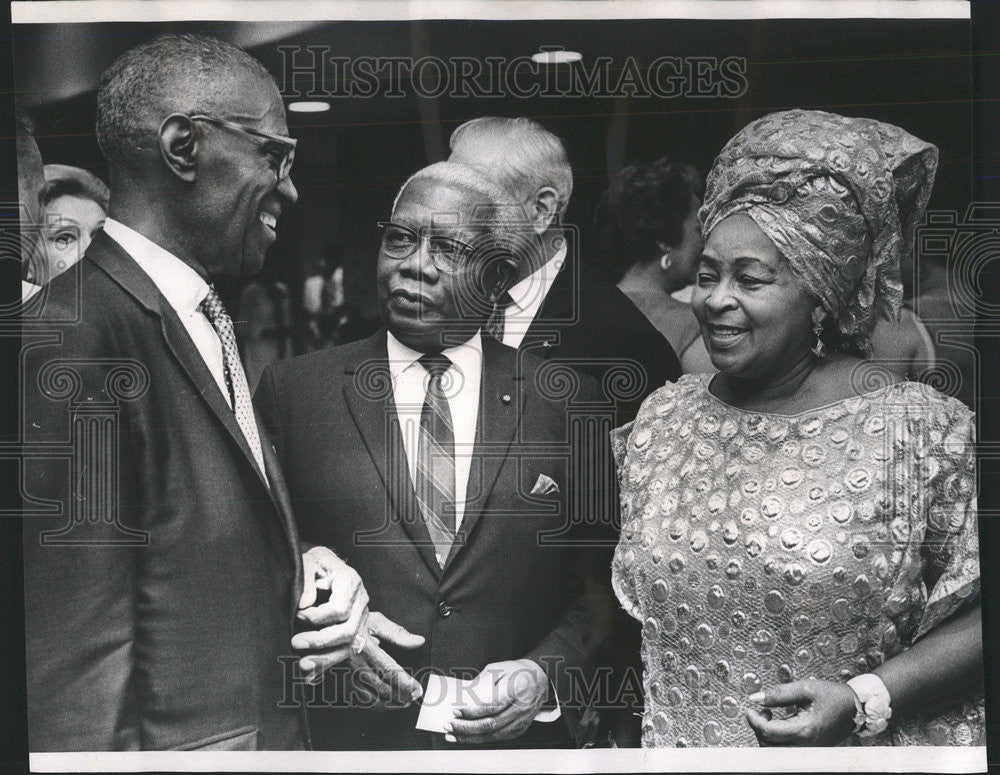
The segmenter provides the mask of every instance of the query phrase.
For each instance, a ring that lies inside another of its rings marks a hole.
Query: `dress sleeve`
[[[627,446],[635,421],[633,421],[614,429],[610,432],[612,449],[618,473],[620,479],[622,469],[625,463]]]
[[[976,494],[975,432],[974,415],[962,405],[952,407],[940,431],[940,441],[928,449],[928,463],[930,467],[927,519],[921,550],[923,580],[927,593],[926,603],[914,637],[919,638],[963,607],[978,600],[980,593],[979,545]]]

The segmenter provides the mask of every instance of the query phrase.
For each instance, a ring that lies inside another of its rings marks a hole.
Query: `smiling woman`
[[[982,657],[973,415],[960,402],[867,363],[875,320],[899,311],[898,267],[926,206],[937,162],[937,149],[891,125],[816,112],[789,111],[752,122],[725,146],[710,174],[700,215],[707,237],[692,303],[717,375],[686,376],[649,396],[634,423],[612,433],[621,484],[622,531],[613,566],[614,587],[623,607],[643,623],[644,746],[834,745],[839,744],[983,744]]]

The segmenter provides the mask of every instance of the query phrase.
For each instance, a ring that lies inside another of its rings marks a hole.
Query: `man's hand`
[[[423,696],[422,686],[380,647],[380,640],[384,639],[399,647],[410,649],[419,648],[425,640],[422,636],[411,634],[399,625],[395,624],[376,611],[369,615],[368,622],[369,635],[360,652],[351,655],[352,684],[358,694],[357,700],[362,707],[371,710],[385,710],[405,708]]]
[[[523,659],[488,664],[477,679],[480,689],[470,692],[472,700],[455,712],[459,715],[446,726],[445,741],[469,744],[480,744],[516,738],[526,731],[547,700],[550,686],[548,678],[542,668],[534,660]]]
[[[316,652],[300,659],[300,666],[308,681],[318,680],[325,670],[349,657],[351,645],[359,634],[368,602],[368,595],[358,574],[330,549],[318,546],[303,554],[303,590],[299,603],[298,619],[317,628],[298,633],[292,638],[291,645],[295,650],[308,650]],[[329,590],[331,597],[324,603],[315,606],[318,589]]]
[[[413,634],[378,612],[368,612],[366,607],[363,612],[362,623],[363,630],[344,646],[340,641],[343,635],[336,635],[337,640],[326,646],[317,646],[318,651],[314,651],[302,657],[298,665],[307,682],[316,683],[320,681],[327,670],[349,658],[356,664],[365,668],[362,680],[379,689],[386,685],[394,697],[408,696],[411,701],[422,696],[422,687],[379,646],[381,639],[405,649],[419,648],[425,642],[423,636]],[[302,635],[316,636],[321,633],[298,633],[292,640],[293,647],[300,648],[298,638]],[[331,631],[338,628],[330,626]]]
[[[773,686],[748,698],[752,702],[763,706],[761,712],[751,707],[746,710],[746,717],[761,746],[832,746],[840,743],[852,733],[854,726],[855,705],[853,692],[846,684],[816,679],[808,679]],[[773,718],[770,707],[796,706],[799,710],[795,715],[785,718]]]
[[[307,681],[318,682],[329,668],[364,650],[371,635],[375,635],[374,648],[395,666],[399,667],[377,646],[380,638],[403,648],[416,648],[423,644],[423,637],[411,634],[379,613],[368,613],[369,598],[359,575],[330,549],[319,546],[303,554],[303,590],[299,603],[298,619],[317,628],[293,635],[291,645],[295,650],[310,651],[299,660],[299,667]],[[330,596],[326,602],[316,606],[317,590],[329,590]],[[384,667],[384,660],[380,657],[373,662]],[[411,695],[413,686],[403,683]]]

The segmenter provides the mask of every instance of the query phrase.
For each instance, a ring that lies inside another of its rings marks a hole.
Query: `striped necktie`
[[[453,422],[443,383],[445,374],[453,364],[444,354],[427,354],[417,361],[430,374],[420,420],[415,486],[419,507],[434,546],[438,564],[443,567],[450,551],[456,533],[455,486],[455,451]]]
[[[216,331],[221,341],[223,350],[225,382],[229,390],[231,403],[237,422],[245,437],[262,474],[266,476],[259,435],[254,414],[249,388],[239,355],[232,321],[225,309],[221,300],[213,286],[209,286],[209,292],[201,304],[201,310]]]
[[[503,343],[505,327],[505,321],[506,311],[513,302],[512,298],[508,292],[504,291],[499,297],[489,318],[485,327],[486,333],[491,336],[499,342]]]

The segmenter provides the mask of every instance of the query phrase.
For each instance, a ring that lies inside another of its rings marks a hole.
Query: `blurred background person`
[[[710,363],[700,336],[700,329],[689,304],[674,299],[670,294],[690,284],[703,244],[697,213],[704,193],[704,181],[692,165],[682,162],[672,162],[664,157],[650,164],[634,164],[623,169],[617,182],[604,193],[597,207],[595,220],[599,259],[619,288],[664,336],[680,359],[682,372],[688,373]]]
[[[109,193],[107,185],[95,175],[82,168],[58,164],[49,164],[44,166],[45,183],[39,195],[44,221],[43,235],[47,265],[47,273],[43,282],[47,282],[79,261],[94,235],[103,227],[107,214]]]
[[[519,274],[512,286],[501,297],[485,331],[507,346],[559,361],[602,382],[616,407],[617,425],[633,419],[644,397],[667,381],[676,379],[680,372],[679,360],[668,342],[621,291],[598,276],[583,259],[584,247],[578,244],[576,230],[563,222],[573,189],[573,174],[563,142],[540,124],[526,117],[504,118],[491,116],[474,119],[457,127],[450,137],[451,154],[448,160],[478,169],[503,187],[524,223],[524,238],[519,244]]]
[[[929,347],[933,348],[933,364],[925,369],[922,376],[925,381],[940,380],[941,390],[961,400],[972,409],[976,406],[977,386],[976,352],[972,332],[968,325],[968,309],[968,303],[951,287],[955,285],[954,274],[948,263],[948,255],[927,252],[919,256],[919,264],[911,282],[913,311],[928,333]],[[903,272],[904,287],[908,284],[908,276]]]
[[[643,626],[644,746],[875,745],[984,745],[984,719],[974,414],[960,402],[868,361],[875,321],[897,312],[903,295],[897,273],[928,203],[939,156],[936,148],[889,124],[814,111],[795,110],[769,115],[748,125],[725,146],[708,177],[701,217],[707,240],[697,271],[693,302],[717,375],[686,375],[649,397],[635,422],[613,433],[622,501],[622,535],[612,567],[618,599]]]
[[[900,309],[898,320],[879,320],[872,334],[873,360],[881,363],[911,380],[918,380],[927,372],[935,368],[936,356],[935,348],[929,329],[905,300]]]
[[[22,256],[22,301],[26,301],[38,291],[41,285],[35,277],[41,274],[42,258],[42,247],[40,243],[39,226],[42,220],[39,193],[44,183],[44,176],[42,158],[33,135],[34,127],[30,117],[18,109],[15,114],[17,141],[18,188],[20,213],[20,229]]]

